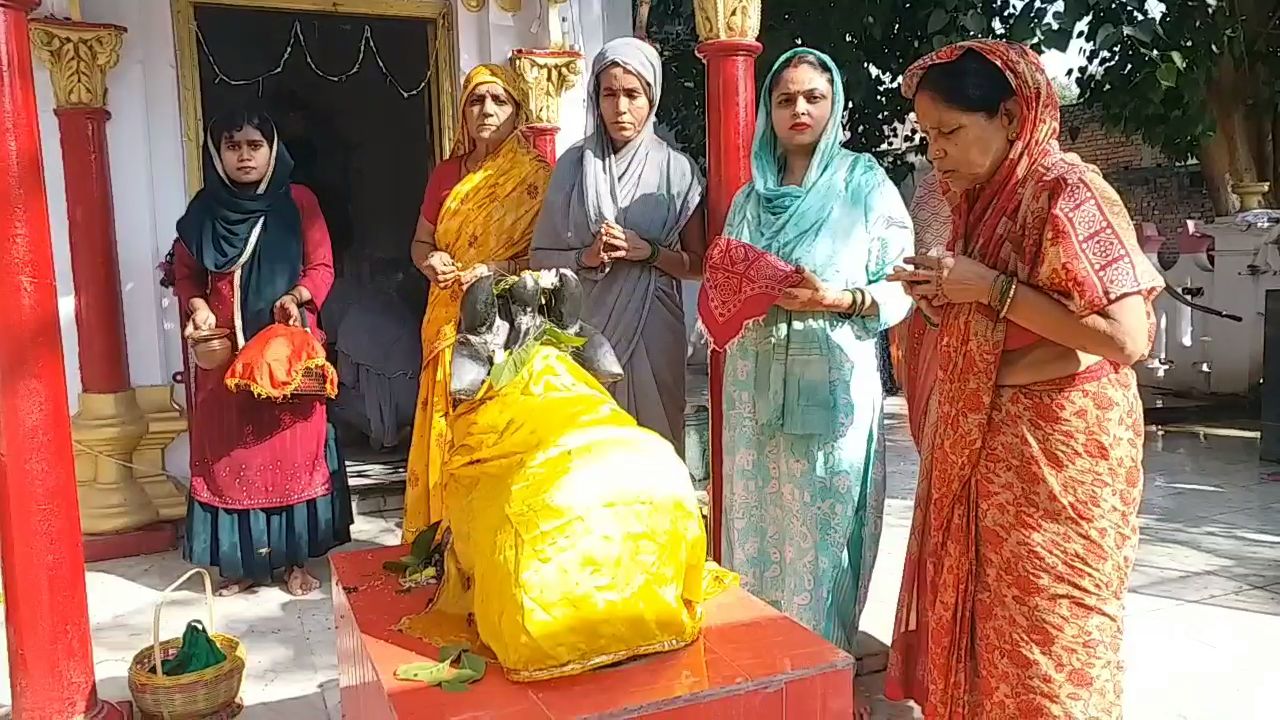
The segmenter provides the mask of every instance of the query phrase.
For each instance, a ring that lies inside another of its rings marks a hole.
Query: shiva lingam
[[[458,335],[453,355],[450,394],[456,403],[476,398],[497,363],[539,339],[549,328],[580,340],[570,352],[575,361],[601,383],[607,385],[623,379],[623,369],[610,343],[600,332],[581,319],[583,292],[579,279],[571,270],[561,269],[546,271],[527,271],[514,278],[489,275],[474,282],[466,291],[461,302]]]

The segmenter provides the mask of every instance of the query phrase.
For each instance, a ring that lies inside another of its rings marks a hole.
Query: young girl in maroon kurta
[[[320,585],[304,568],[305,561],[350,540],[351,509],[346,477],[322,397],[276,403],[229,391],[222,380],[225,368],[208,372],[189,363],[191,460],[191,483],[184,554],[193,563],[218,567],[224,580],[221,595],[268,583],[282,571],[288,592],[302,596]],[[205,184],[179,222],[172,263],[173,279],[186,325],[185,334],[217,327],[230,329],[237,348],[273,322],[302,325],[319,335],[316,319],[334,279],[330,237],[316,198],[308,188],[289,184],[292,162],[268,117],[244,110],[215,120],[206,139]]]

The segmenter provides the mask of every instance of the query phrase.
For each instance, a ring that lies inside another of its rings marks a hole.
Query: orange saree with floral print
[[[1029,386],[997,388],[995,380],[1002,352],[1036,341],[1034,333],[995,317],[986,305],[947,305],[933,341],[934,372],[912,375],[913,382],[930,384],[918,438],[922,463],[886,686],[889,698],[916,700],[927,718],[952,720],[1122,717],[1121,623],[1123,599],[1137,543],[1137,511],[1142,489],[1142,409],[1133,369],[1104,360],[1074,376]],[[1055,297],[1082,318],[1133,294],[1152,300],[1164,282],[1142,253],[1125,207],[1096,169],[1058,150],[1059,105],[1038,58],[1022,45],[978,40],[947,47],[913,65],[904,78],[904,94],[911,98],[924,71],[972,49],[982,53],[1007,73],[1026,114],[1010,153],[991,182],[964,194],[939,184],[953,215],[948,250],[966,255]]]

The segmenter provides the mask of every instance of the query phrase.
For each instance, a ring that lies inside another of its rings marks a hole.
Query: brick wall
[[[1169,236],[1177,232],[1188,218],[1211,220],[1214,215],[1198,165],[1173,164],[1158,150],[1145,145],[1140,139],[1119,134],[1104,127],[1096,110],[1078,104],[1062,108],[1062,128],[1060,141],[1064,150],[1078,153],[1084,160],[1097,166],[1122,197],[1135,222],[1154,222],[1163,235]]]

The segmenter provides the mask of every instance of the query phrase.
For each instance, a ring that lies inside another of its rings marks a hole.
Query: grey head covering
[[[584,318],[609,339],[625,367],[636,347],[659,289],[672,292],[678,309],[679,282],[647,264],[617,261],[597,273],[580,268],[576,263],[576,251],[590,246],[604,221],[612,221],[667,249],[679,249],[680,234],[703,198],[703,180],[693,160],[658,137],[654,131],[655,117],[661,95],[661,59],[649,44],[629,36],[608,42],[593,59],[588,94],[592,129],[588,136],[565,152],[558,162],[534,233],[531,261],[534,268],[568,267],[581,275],[589,297]],[[599,77],[605,70],[618,65],[641,79],[649,94],[651,112],[637,138],[615,151],[599,108]],[[681,346],[668,349],[684,358],[683,329],[674,338]]]

